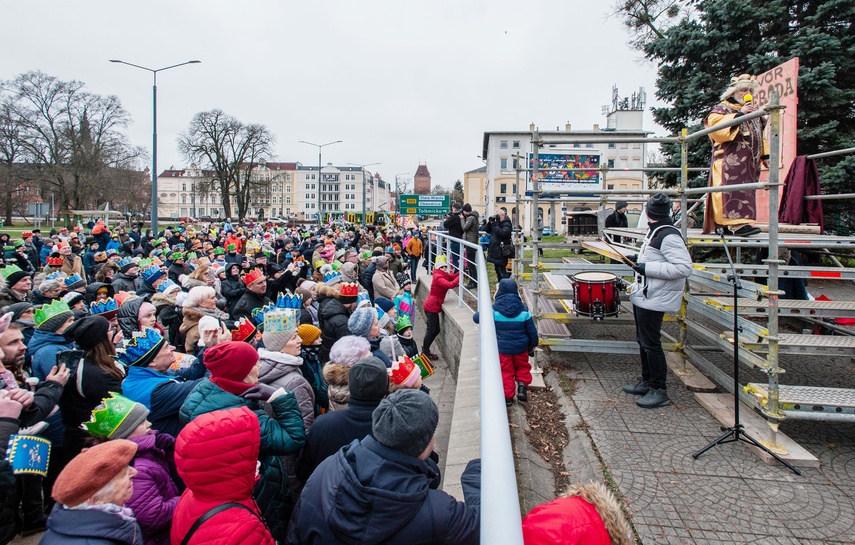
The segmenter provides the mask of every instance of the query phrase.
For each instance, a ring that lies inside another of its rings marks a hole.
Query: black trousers
[[[476,260],[476,250],[472,248],[466,247],[467,271],[470,277],[467,281],[473,282],[477,282],[477,265]]]
[[[503,257],[495,262],[494,263],[495,270],[497,275],[497,280],[501,280],[505,278],[510,278],[510,274],[507,270],[508,258]]]
[[[431,353],[431,346],[433,342],[440,333],[440,323],[439,319],[440,313],[436,313],[425,311],[426,319],[426,330],[423,342],[422,351],[425,353]]]
[[[649,382],[652,388],[661,389],[666,389],[666,381],[667,367],[665,355],[661,343],[661,327],[663,322],[664,312],[648,310],[633,305],[633,309],[636,328],[636,340],[639,345],[642,368],[642,380]]]

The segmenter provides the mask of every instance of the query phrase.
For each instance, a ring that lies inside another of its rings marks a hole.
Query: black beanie
[[[667,219],[670,217],[671,209],[671,203],[669,198],[663,193],[656,193],[647,201],[646,213],[649,219]]]
[[[625,201],[617,201],[615,208],[616,211],[628,207],[628,203]]]
[[[106,338],[109,328],[109,322],[103,316],[88,316],[74,322],[67,328],[63,334],[65,339],[76,344],[81,348],[85,350],[91,349]]]
[[[351,366],[348,372],[348,385],[351,398],[365,401],[380,400],[388,394],[389,381],[388,371],[384,363],[379,359],[375,357],[369,357],[358,361]]]

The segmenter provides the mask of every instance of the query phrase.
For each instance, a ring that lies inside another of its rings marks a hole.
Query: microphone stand
[[[801,471],[760,443],[744,431],[744,427],[740,420],[740,406],[739,393],[740,389],[739,378],[739,359],[738,355],[739,333],[741,329],[738,323],[738,292],[742,287],[741,283],[736,271],[725,237],[723,228],[715,230],[720,236],[731,271],[728,280],[733,286],[733,315],[734,319],[733,330],[733,373],[734,423],[732,427],[720,427],[725,433],[691,456],[695,459],[715,446],[733,442],[742,441],[759,448],[790,469],[797,475],[801,475]]]

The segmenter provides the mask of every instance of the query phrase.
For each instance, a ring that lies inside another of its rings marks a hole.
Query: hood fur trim
[[[609,534],[614,545],[632,545],[634,541],[631,528],[622,511],[620,505],[612,493],[603,483],[595,482],[579,483],[571,485],[561,497],[571,497],[576,496],[581,498],[593,505],[603,522]]]

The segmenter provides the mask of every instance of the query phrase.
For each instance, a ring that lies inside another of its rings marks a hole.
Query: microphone
[[[744,103],[749,103],[753,101],[753,97],[750,93],[746,93],[743,98]]]
[[[715,229],[715,233],[720,236],[724,236],[725,232],[723,227],[720,227]]]

